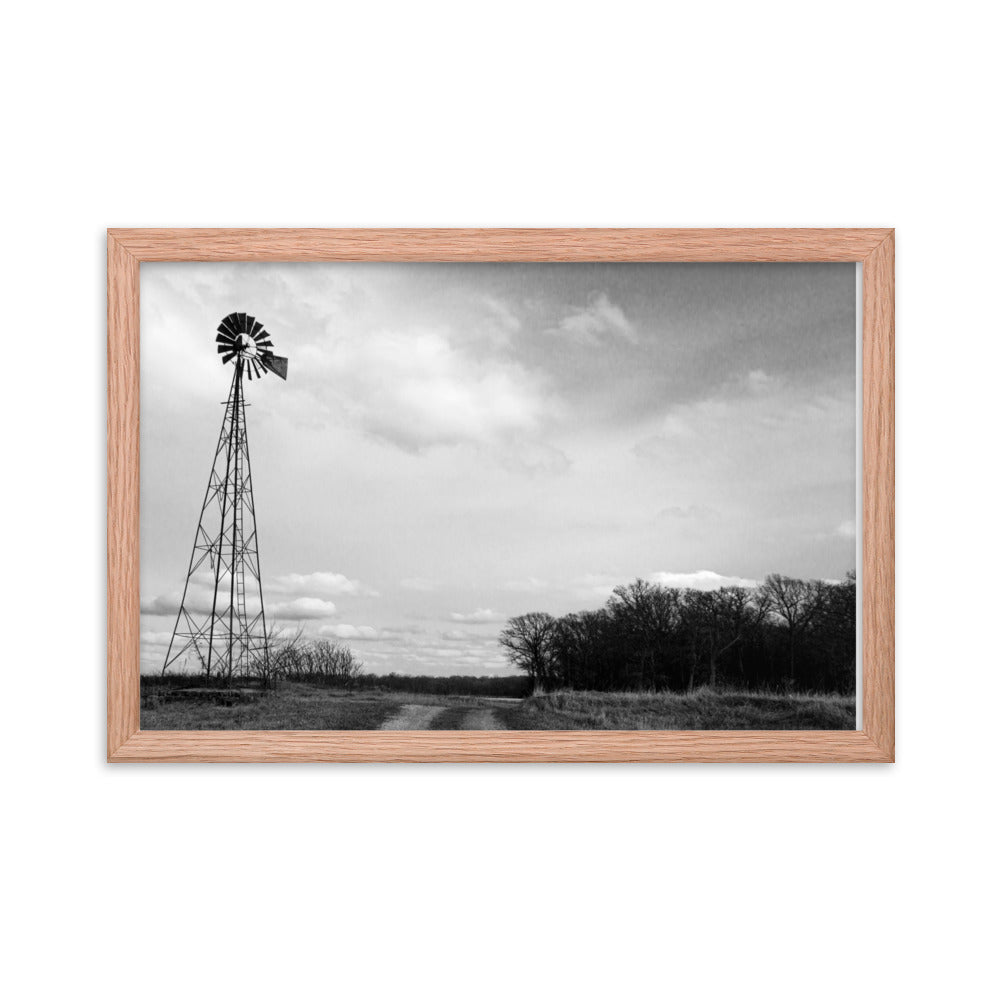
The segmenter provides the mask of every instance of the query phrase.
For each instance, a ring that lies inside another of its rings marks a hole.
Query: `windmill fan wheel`
[[[287,358],[274,355],[272,341],[263,326],[254,316],[243,313],[235,312],[226,316],[219,325],[216,339],[218,352],[224,365],[235,360],[249,380],[262,377],[268,370],[283,379],[287,379]]]

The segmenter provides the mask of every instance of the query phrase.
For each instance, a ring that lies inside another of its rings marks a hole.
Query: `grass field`
[[[613,693],[565,691],[522,699],[375,691],[353,692],[301,683],[284,682],[277,692],[239,691],[228,693],[148,686],[142,689],[141,728],[149,730],[233,729],[238,730],[377,730],[414,705],[432,707],[427,728],[438,730],[495,728],[516,730],[823,729],[854,729],[855,721],[853,696],[763,694],[701,690],[688,694],[662,693]]]
[[[397,708],[403,699],[371,694],[356,695],[333,689],[301,684],[285,684],[280,691],[237,697],[195,694],[180,696],[174,692],[159,692],[149,695],[143,694],[140,713],[141,729],[158,730],[228,729],[247,730],[319,729],[324,730],[351,729],[378,729]]]
[[[564,691],[525,699],[508,717],[508,728],[531,730],[674,730],[678,729],[771,730],[809,729],[842,730],[855,728],[855,702],[853,696],[829,695],[795,695],[722,692],[702,689],[689,694],[620,692],[616,693]]]

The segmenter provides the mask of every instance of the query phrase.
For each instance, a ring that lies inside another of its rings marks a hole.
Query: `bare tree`
[[[761,588],[764,595],[770,602],[772,612],[786,626],[789,643],[789,665],[788,680],[790,684],[794,684],[796,651],[802,636],[819,611],[819,586],[817,582],[797,579],[773,574],[766,578]]]
[[[679,591],[658,586],[637,578],[633,583],[615,588],[607,606],[609,614],[618,624],[621,631],[633,641],[635,658],[638,670],[638,683],[640,687],[653,687],[656,682],[656,666],[661,657],[662,647],[680,620]]]
[[[602,657],[609,633],[609,617],[604,610],[568,614],[556,620],[553,624],[548,647],[550,672],[559,685],[572,688],[603,687],[608,680],[602,669],[603,661]]]
[[[265,658],[262,652],[255,657],[251,665],[252,670],[266,686],[274,684],[278,678],[350,686],[362,675],[364,665],[353,653],[349,647],[324,639],[305,641],[301,627],[293,636],[283,637],[280,632],[269,635],[269,655]]]
[[[555,620],[550,614],[533,612],[509,620],[506,627],[499,634],[499,643],[506,650],[508,657],[516,667],[525,671],[537,687],[545,688],[551,680],[549,666],[550,646]]]
[[[818,609],[812,627],[823,650],[825,660],[831,665],[833,677],[826,677],[826,683],[843,684],[854,674],[856,659],[856,574],[850,570],[843,581],[836,583],[820,582],[817,598]]]
[[[708,684],[713,688],[717,685],[719,660],[723,655],[743,641],[751,629],[758,625],[766,611],[767,602],[754,600],[753,592],[747,588],[737,587],[724,587],[717,591],[691,592],[690,598],[693,626],[699,631],[709,668]]]
[[[348,647],[326,640],[317,640],[311,644],[312,672],[325,681],[350,686],[362,672],[363,665]]]
[[[267,654],[262,650],[257,651],[250,659],[249,670],[251,674],[259,679],[264,688],[275,687],[280,678],[289,674],[289,665],[295,662],[303,645],[303,630],[301,626],[293,635],[288,635],[284,629],[271,627],[267,634]]]

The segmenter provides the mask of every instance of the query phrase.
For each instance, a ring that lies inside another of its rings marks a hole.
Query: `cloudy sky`
[[[270,374],[247,388],[247,414],[266,605],[271,621],[347,642],[373,671],[439,674],[509,672],[495,639],[505,618],[535,609],[559,613],[602,605],[613,586],[639,576],[671,585],[713,586],[758,580],[768,573],[836,579],[855,566],[855,269],[853,264],[150,264],[141,266],[141,569],[143,670],[160,668],[184,577],[233,367],[220,365],[213,338],[221,317],[237,309],[256,315],[290,363],[287,383]]]

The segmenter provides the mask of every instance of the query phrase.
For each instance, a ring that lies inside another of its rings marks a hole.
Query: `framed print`
[[[108,761],[199,761],[634,761],[891,762],[894,758],[894,239],[893,230],[310,230],[112,229],[108,231]]]

